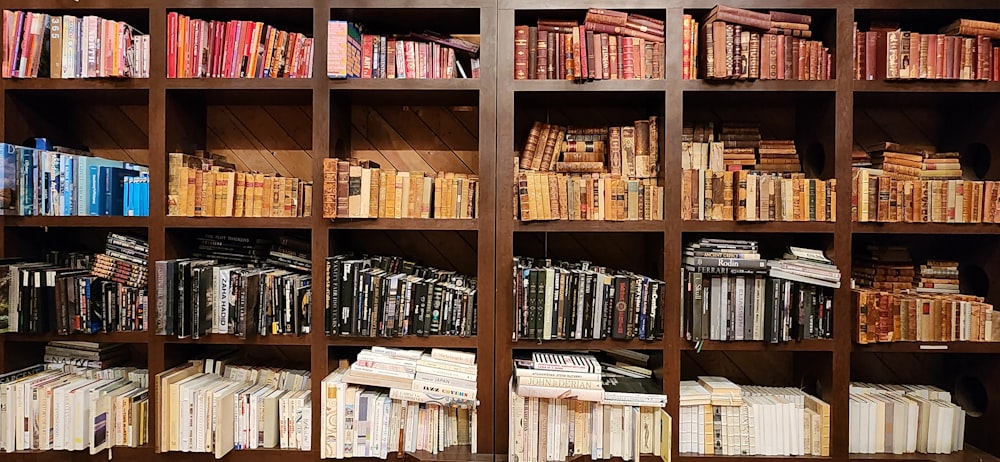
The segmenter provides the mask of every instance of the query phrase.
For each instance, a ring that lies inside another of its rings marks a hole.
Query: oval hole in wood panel
[[[991,162],[991,153],[989,148],[984,143],[978,142],[973,142],[960,151],[962,169],[964,178],[973,178],[979,180],[984,180],[990,168]]]
[[[982,267],[976,264],[969,263],[960,265],[959,277],[960,287],[963,293],[967,293],[982,297],[986,297],[989,292],[989,288],[990,284],[989,277]]]
[[[974,417],[981,417],[988,406],[989,395],[981,381],[978,377],[970,376],[961,376],[955,381],[954,388],[954,399],[969,416]]]

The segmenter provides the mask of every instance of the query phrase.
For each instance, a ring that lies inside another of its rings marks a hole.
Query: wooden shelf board
[[[60,335],[53,333],[29,334],[31,333],[5,333],[3,339],[9,342],[21,343],[42,342],[46,342],[54,340],[73,341],[106,342],[140,344],[147,343],[149,339],[149,333],[140,331],[138,332],[115,332],[88,334],[80,334]]]
[[[831,222],[754,222],[732,221],[682,221],[682,228],[683,232],[715,232],[738,233],[834,233],[835,224]]]
[[[398,90],[479,90],[481,86],[480,79],[457,79],[330,79],[329,84],[330,90],[370,90],[375,91]]]
[[[1000,224],[985,223],[889,223],[855,222],[851,224],[852,234],[1000,234]]]
[[[511,348],[519,350],[597,350],[620,349],[647,350],[659,350],[663,348],[664,344],[662,339],[648,341],[636,339],[628,340],[603,339],[599,340],[554,340],[536,341],[528,339],[523,339],[511,343]]]
[[[260,78],[248,79],[200,78],[171,78],[166,80],[166,86],[167,90],[176,89],[219,90],[309,90],[313,88],[313,80],[305,78],[282,78],[268,79]]]
[[[545,91],[554,92],[591,91],[614,92],[637,91],[666,91],[667,82],[661,79],[655,80],[603,80],[578,83],[573,81],[553,79],[549,80],[513,80],[512,89],[516,92],[540,92]]]
[[[474,231],[478,229],[478,220],[474,219],[387,219],[346,219],[340,218],[328,221],[328,228],[333,229],[361,229],[384,230],[440,230],[463,231]]]
[[[966,445],[965,450],[948,454],[925,454],[915,453],[898,455],[894,454],[850,454],[849,459],[852,461],[908,461],[947,462],[995,462],[999,460],[998,458],[973,446]]]
[[[428,452],[424,451],[409,452],[405,453],[405,459],[415,460],[422,462],[493,462],[493,454],[472,454],[470,446],[452,446],[436,454],[432,454]],[[397,457],[391,452],[386,460],[392,460]]]
[[[327,342],[329,346],[378,346],[412,348],[477,348],[477,337],[465,337],[437,335],[422,337],[416,336],[394,337],[369,337],[347,336],[327,336]]]
[[[835,347],[834,341],[829,339],[809,339],[809,340],[785,342],[775,344],[758,341],[705,341],[702,346],[701,351],[795,351],[834,351]],[[696,350],[696,346],[695,342],[687,341],[681,341],[681,350],[692,351]]]
[[[742,462],[746,461],[761,462],[786,462],[794,460],[811,460],[820,461],[833,460],[833,457],[807,456],[782,457],[768,456],[722,456],[708,455],[686,454],[680,454],[675,460],[678,462],[705,462],[709,461],[730,462]]]
[[[181,217],[171,216],[164,219],[165,227],[170,228],[268,228],[307,229],[311,228],[311,217],[188,217]]]
[[[869,344],[852,344],[852,351],[863,353],[970,353],[993,354],[1000,353],[1000,342],[908,342],[892,342]]]
[[[165,343],[174,344],[201,344],[224,345],[295,345],[309,346],[311,342],[309,336],[283,335],[274,335],[262,336],[254,335],[244,339],[237,338],[235,335],[219,334],[210,334],[197,339],[187,338],[165,337]]]
[[[118,79],[112,78],[72,79],[32,78],[30,79],[4,79],[4,87],[8,90],[130,90],[149,90],[149,79],[129,78]]]
[[[108,453],[106,449],[90,456],[86,450],[82,451],[58,451],[54,450],[48,451],[31,450],[27,451],[22,450],[10,453],[3,453],[4,462],[64,462],[69,460],[76,461],[84,460],[103,461],[108,461]],[[148,446],[135,447],[137,448],[121,447],[114,447],[112,450],[115,457],[120,457],[124,460],[140,460],[147,459],[154,454],[152,447]]]
[[[991,92],[1000,91],[1000,82],[976,81],[919,80],[879,81],[856,80],[852,82],[855,93],[878,92],[902,92],[925,93],[957,93],[980,92]]]
[[[12,216],[3,218],[4,227],[71,227],[76,228],[80,227],[87,228],[97,227],[104,228],[147,228],[149,217],[103,216],[61,216],[57,217],[41,216]]]
[[[665,223],[659,220],[639,221],[614,221],[555,220],[551,221],[544,221],[514,222],[514,232],[665,232]]]
[[[836,80],[809,81],[787,80],[756,80],[750,81],[742,80],[707,80],[700,79],[682,81],[681,87],[684,92],[833,92],[836,88]]]

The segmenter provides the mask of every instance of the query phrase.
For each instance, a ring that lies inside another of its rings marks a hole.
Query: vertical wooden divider
[[[840,288],[835,290],[834,303],[834,348],[832,362],[832,396],[823,398],[831,407],[831,456],[843,460],[848,459],[850,362],[852,345],[852,315],[850,282],[852,249],[851,196],[851,155],[853,143],[853,72],[854,8],[848,5],[842,5],[837,9],[836,26],[837,35],[836,50],[837,66],[835,104],[835,177],[837,181],[837,218],[834,229],[834,259],[840,270],[843,281]]]
[[[322,380],[327,375],[328,361],[328,350],[324,328],[326,291],[325,261],[329,249],[329,233],[327,223],[322,214],[323,194],[323,159],[329,155],[329,131],[330,95],[326,73],[327,39],[327,24],[330,18],[330,10],[326,0],[316,0],[313,15],[314,55],[312,101],[312,145],[313,205],[311,225],[312,255],[312,313],[310,337],[310,358],[312,385],[312,431],[313,453],[318,455],[324,443],[319,436],[324,423],[321,419],[322,403]]]
[[[494,395],[495,409],[494,415],[496,440],[494,446],[496,453],[504,454],[508,453],[509,414],[508,383],[513,371],[512,342],[510,327],[513,323],[512,300],[513,281],[510,267],[513,256],[513,217],[515,205],[511,193],[512,186],[514,127],[513,54],[513,43],[508,36],[514,29],[514,10],[508,7],[497,11],[497,22],[496,45],[498,52],[495,71],[497,92],[496,103],[496,169],[495,182],[496,186],[495,215],[495,291],[494,302],[496,306],[494,323],[495,373]]]
[[[666,88],[665,94],[663,140],[664,145],[661,177],[664,185],[664,218],[665,226],[663,238],[664,256],[663,280],[666,284],[664,297],[663,356],[663,391],[668,397],[667,411],[673,419],[671,452],[673,457],[677,457],[679,442],[679,415],[680,347],[682,340],[677,336],[681,326],[681,287],[682,281],[680,269],[682,239],[681,221],[675,218],[680,216],[681,191],[680,187],[681,157],[681,137],[683,126],[682,59],[681,47],[674,46],[666,48],[664,76]],[[681,43],[682,35],[683,9],[674,7],[666,11],[666,43]]]
[[[156,285],[155,261],[165,259],[167,246],[165,225],[167,185],[166,138],[166,44],[164,40],[150,39],[150,72],[148,96],[149,100],[148,109],[148,136],[150,183],[150,199],[147,235],[148,239],[148,299],[151,307],[155,307],[157,294]],[[148,360],[147,366],[150,379],[151,396],[149,408],[149,445],[157,452],[161,451],[156,445],[159,420],[155,403],[159,402],[158,396],[161,391],[157,389],[152,378],[166,368],[165,361],[166,357],[164,337],[156,335],[155,325],[149,325],[147,329],[148,340],[147,347]],[[167,37],[166,15],[165,6],[157,5],[149,9],[149,33],[151,37]]]
[[[499,41],[498,17],[495,2],[482,1],[479,11],[481,38],[485,37],[480,50],[479,107],[479,131],[478,135],[480,192],[477,222],[478,232],[477,267],[478,319],[474,320],[477,324],[477,360],[478,368],[477,383],[481,396],[485,393],[486,399],[480,398],[477,433],[478,452],[490,454],[495,452],[496,445],[495,438],[503,438],[500,434],[495,433],[498,403],[497,398],[506,387],[498,383],[495,366],[497,358],[495,336],[496,314],[496,282],[497,252],[494,245],[498,232],[497,228],[498,154],[505,151],[498,149],[499,141],[496,130],[498,118],[497,109],[498,98],[497,89],[499,61],[497,52]]]

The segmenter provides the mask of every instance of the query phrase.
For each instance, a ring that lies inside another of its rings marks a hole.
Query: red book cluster
[[[590,8],[582,25],[574,20],[538,20],[536,26],[515,26],[514,41],[515,48],[514,75],[515,80],[538,79],[561,79],[579,81],[619,79],[662,79],[664,70],[664,21],[640,15],[616,11]]]
[[[964,19],[960,19],[941,29],[939,33],[921,33],[901,30],[896,24],[872,23],[869,31],[859,31],[855,22],[854,51],[854,72],[856,80],[914,80],[919,79],[1000,81],[1000,47],[995,47],[991,40],[1000,37],[1000,23]]]
[[[765,13],[718,5],[706,17],[699,36],[699,23],[689,15],[684,16],[682,35],[682,79],[692,79],[698,76],[704,79],[754,80],[829,80],[833,74],[833,54],[821,41],[808,39],[813,36],[810,27],[813,18],[807,15],[774,11]]]
[[[478,35],[465,36],[470,40],[429,31],[418,34],[391,36],[362,33],[363,26],[344,20],[331,20],[328,24],[328,46],[327,75],[331,78],[433,79],[479,78]]]
[[[313,39],[302,34],[277,30],[260,22],[235,20],[227,21],[208,21],[196,19],[172,11],[168,15],[167,78],[311,78],[313,65]]]

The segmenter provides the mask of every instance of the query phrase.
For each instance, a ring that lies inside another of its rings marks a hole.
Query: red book
[[[528,36],[529,38],[529,26],[516,26],[514,33],[514,80],[521,80],[529,79],[528,73],[529,65],[528,61],[529,51]]]
[[[176,78],[177,62],[177,34],[178,12],[170,12],[168,15],[168,33],[167,56],[167,78]]]
[[[362,34],[362,73],[361,77],[365,79],[372,78],[373,41],[373,36],[370,34]]]
[[[624,79],[633,79],[635,75],[634,62],[634,51],[631,37],[621,37],[620,39],[621,45],[618,47],[622,49],[622,73],[621,77]]]
[[[239,68],[240,72],[239,77],[244,78],[253,78],[253,71],[250,67],[250,62],[252,42],[252,38],[255,28],[255,24],[251,21],[246,21],[243,27],[241,41],[241,60],[239,64]]]
[[[587,39],[587,32],[584,26],[579,26],[576,36],[578,47],[577,54],[579,57],[578,61],[581,65],[577,66],[580,71],[580,75],[577,76],[578,79],[588,79],[590,75],[589,60],[592,56],[592,53],[589,53]]]

